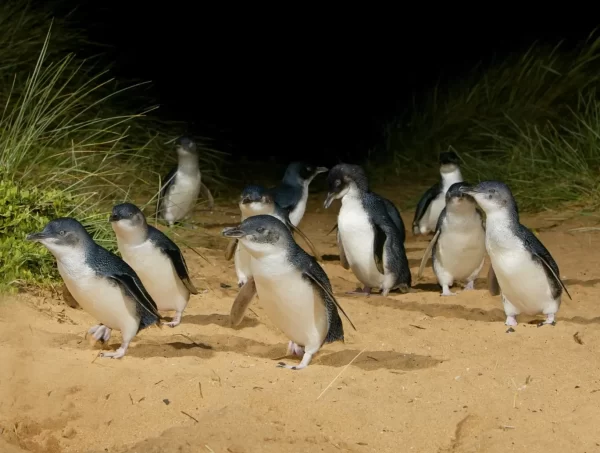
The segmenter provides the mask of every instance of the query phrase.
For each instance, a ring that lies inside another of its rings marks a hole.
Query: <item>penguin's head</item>
[[[41,232],[33,233],[26,236],[27,240],[41,243],[51,252],[56,256],[65,256],[75,251],[80,250],[87,244],[92,241],[92,238],[80,222],[72,218],[58,218],[49,222]]]
[[[470,195],[463,190],[465,189],[469,190],[470,185],[464,181],[462,182],[458,182],[451,185],[446,193],[445,200],[446,198],[446,205],[455,208],[472,208],[476,203],[475,199]]]
[[[291,234],[288,228],[285,224],[275,217],[270,215],[257,215],[246,218],[239,226],[225,228],[222,233],[225,237],[239,239],[252,256],[260,256],[273,253],[286,247],[289,241],[293,241]]]
[[[140,230],[145,231],[147,224],[145,216],[138,207],[131,203],[123,203],[114,206],[110,215],[109,220],[114,231],[119,236],[134,234]]]
[[[510,189],[505,183],[498,181],[484,181],[474,186],[465,186],[460,188],[461,191],[473,197],[479,206],[488,214],[508,208],[517,210],[516,203]]]
[[[190,138],[186,136],[182,136],[177,139],[175,144],[177,154],[179,157],[196,156],[198,152],[196,143]]]
[[[450,173],[456,170],[459,166],[460,162],[459,158],[455,152],[450,151],[448,152],[444,152],[440,153],[439,159],[440,167],[440,173]]]
[[[327,209],[331,204],[334,199],[340,199],[346,195],[351,190],[355,190],[368,191],[368,180],[363,168],[357,165],[345,164],[338,164],[332,168],[329,172],[327,179],[329,190],[327,197],[324,203],[324,208]]]
[[[241,194],[239,205],[243,218],[255,215],[265,214],[269,214],[273,211],[274,205],[274,200],[271,194],[263,187],[256,185],[250,185],[245,187]]]
[[[317,175],[328,171],[328,168],[324,167],[319,167],[303,162],[296,161],[289,164],[286,170],[283,180],[289,182],[295,182],[300,184],[304,184],[306,182],[310,182]]]

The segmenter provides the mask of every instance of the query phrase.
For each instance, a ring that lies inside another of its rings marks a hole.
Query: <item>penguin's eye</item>
[[[257,231],[257,232],[262,234],[264,231],[265,230],[264,227],[258,227],[256,231]]]
[[[64,230],[60,230],[59,233],[60,236],[65,236],[65,234],[66,234]]]
[[[339,179],[335,181],[335,185],[336,187],[341,185],[341,179],[340,181]]]

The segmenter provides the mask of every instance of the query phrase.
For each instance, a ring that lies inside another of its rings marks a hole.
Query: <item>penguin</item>
[[[411,275],[403,240],[403,235],[390,212],[391,202],[387,202],[380,196],[370,191],[367,178],[364,171],[360,166],[347,164],[338,164],[329,171],[328,178],[329,192],[324,204],[326,210],[335,199],[341,199],[342,204],[338,216],[338,245],[340,252],[340,260],[346,269],[350,268],[364,287],[363,291],[351,293],[370,294],[372,288],[380,288],[383,296],[387,296],[391,289],[398,289],[404,293],[410,291]]]
[[[445,195],[449,187],[455,183],[464,181],[462,175],[459,165],[459,159],[455,152],[442,152],[439,157],[441,182],[435,184],[428,189],[423,195],[418,203],[415,213],[413,223],[413,234],[416,235],[434,232],[437,224],[438,218],[445,205]]]
[[[171,170],[165,178],[165,182],[160,192],[158,213],[160,218],[166,221],[169,227],[187,217],[191,212],[201,191],[208,199],[209,210],[214,208],[214,199],[208,188],[202,183],[198,157],[198,151],[196,143],[187,137],[180,137],[176,143],[176,150],[178,157],[178,165]]]
[[[449,290],[455,281],[466,280],[465,290],[474,290],[474,281],[483,267],[486,252],[485,245],[485,230],[482,215],[475,200],[460,189],[469,185],[464,182],[458,182],[450,186],[445,196],[445,205],[438,219],[435,234],[424,254],[419,271],[418,277],[420,278],[428,258],[432,257],[433,270],[442,289],[441,296],[453,296],[457,295]]]
[[[517,204],[510,189],[505,183],[498,181],[484,181],[472,187],[460,187],[463,192],[473,197],[486,215],[486,231],[485,244],[497,282],[500,288],[506,319],[505,324],[512,327],[517,325],[516,316],[522,313],[533,315],[541,313],[546,314],[546,319],[537,326],[555,325],[555,316],[560,306],[563,289],[571,300],[569,292],[561,280],[558,266],[550,253],[536,236],[527,228],[520,223]]]
[[[280,362],[278,366],[298,371],[308,366],[312,358],[324,344],[336,341],[344,341],[344,331],[338,309],[345,315],[355,330],[354,324],[350,320],[333,295],[330,282],[326,274],[317,261],[296,244],[288,227],[276,217],[269,215],[257,215],[246,218],[238,227],[225,228],[222,233],[225,237],[238,239],[248,251],[251,257],[251,269],[254,283],[250,291],[240,291],[233,305],[239,305],[243,309],[231,310],[241,317],[248,302],[247,297],[252,297],[255,291],[264,309],[272,322],[289,338],[288,353],[302,356],[301,364],[293,366]],[[239,320],[231,320],[234,325]]]
[[[309,186],[315,176],[328,171],[327,167],[315,167],[302,162],[292,162],[288,166],[281,182],[279,185],[269,190],[276,203],[288,212],[290,221],[294,226],[298,226],[304,215],[308,198]]]
[[[315,246],[302,231],[290,222],[288,213],[282,208],[274,202],[273,196],[263,187],[256,185],[248,185],[241,193],[239,205],[242,221],[251,216],[263,214],[274,216],[284,223],[291,231],[300,235],[306,242],[317,260],[320,260],[320,255]],[[238,279],[238,286],[241,287],[247,282],[250,275],[249,262],[250,264],[250,258],[248,254],[239,243],[236,238],[229,243],[224,256],[229,260],[234,257],[235,268]]]
[[[98,320],[100,324],[92,327],[88,332],[98,341],[108,341],[112,329],[120,330],[122,335],[122,343],[115,352],[101,352],[101,357],[120,358],[124,356],[130,343],[137,333],[143,329],[155,324],[160,327],[162,318],[158,312],[156,304],[133,269],[123,260],[97,244],[80,222],[72,218],[58,218],[49,222],[41,232],[29,234],[25,239],[41,243],[53,254],[57,261],[58,270],[72,296],[84,310]]]
[[[113,207],[109,220],[116,236],[118,248],[123,260],[133,268],[156,303],[159,310],[163,311],[172,310],[176,312],[172,321],[165,324],[170,327],[174,327],[180,324],[183,312],[189,302],[190,294],[199,294],[197,290],[191,281],[185,259],[178,246],[162,232],[147,223],[145,216],[138,207],[130,203],[122,203]]]

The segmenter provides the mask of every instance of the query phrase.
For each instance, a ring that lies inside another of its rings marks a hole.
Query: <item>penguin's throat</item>
[[[148,239],[148,234],[147,227],[126,228],[122,228],[117,226],[115,229],[115,233],[118,239],[127,244],[131,246],[137,246],[142,244]]]
[[[459,167],[456,167],[450,171],[446,172],[441,170],[442,185],[446,190],[455,183],[463,181],[463,177]]]
[[[178,162],[178,171],[191,175],[197,173],[199,169],[198,157],[194,155],[189,154],[179,155]]]

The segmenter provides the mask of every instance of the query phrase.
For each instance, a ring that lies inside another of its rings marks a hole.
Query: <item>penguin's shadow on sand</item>
[[[227,328],[231,328],[229,314],[224,314],[214,313],[207,315],[184,315],[182,318],[182,323],[186,323],[204,326],[212,324]],[[239,329],[249,327],[255,327],[261,324],[259,320],[246,314],[242,321],[235,329]]]

